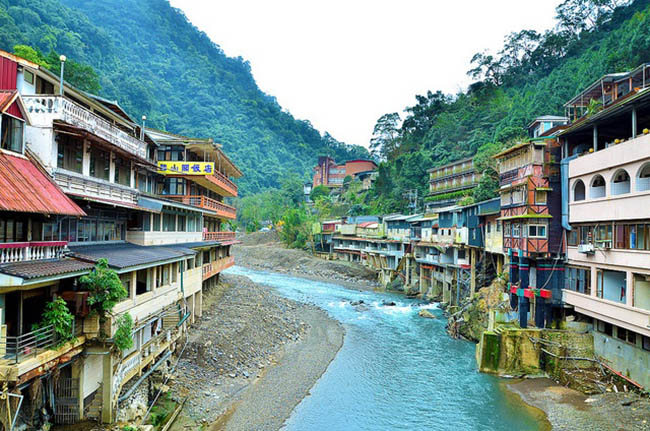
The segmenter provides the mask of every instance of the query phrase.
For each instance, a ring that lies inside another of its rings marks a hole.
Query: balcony
[[[9,263],[36,260],[60,258],[67,244],[67,241],[43,241],[39,242],[26,242],[4,243],[0,243],[0,263]]]
[[[650,311],[626,305],[565,289],[563,289],[563,301],[568,304],[573,306],[577,312],[623,327],[646,336],[650,336]]]
[[[215,212],[218,217],[234,220],[236,217],[236,209],[233,207],[203,195],[165,195],[164,197],[184,204],[193,206]]]
[[[83,175],[76,172],[68,171],[57,167],[54,172],[54,178],[56,182],[66,193],[86,197],[95,197],[112,201],[118,201],[132,204],[136,204],[138,199],[138,192],[133,188],[92,177]]]
[[[221,232],[203,232],[203,241],[230,241],[235,240],[236,233],[228,231],[223,231]]]
[[[234,256],[228,256],[216,260],[207,264],[204,264],[202,268],[203,280],[207,279],[234,265]]]
[[[98,115],[68,99],[62,96],[46,95],[24,95],[23,101],[28,112],[33,126],[42,127],[52,127],[54,121],[60,121],[89,132],[127,152],[143,159],[147,159],[147,147],[146,143],[129,134]]]
[[[238,193],[238,187],[225,175],[219,171],[215,170],[214,175],[210,176],[207,176],[207,179],[222,189],[226,196],[237,197]]]

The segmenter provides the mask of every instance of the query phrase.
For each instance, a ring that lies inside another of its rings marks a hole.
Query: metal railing
[[[12,336],[0,337],[0,350],[4,359],[9,360],[9,364],[16,364],[25,359],[45,350],[49,349],[55,346],[57,342],[56,334],[53,326],[49,325],[30,332],[17,336]]]
[[[127,133],[110,122],[78,104],[62,96],[46,95],[23,95],[23,101],[32,121],[33,125],[52,127],[52,120],[59,120],[74,126],[86,130],[120,148],[143,159],[147,159],[147,147],[146,143]]]

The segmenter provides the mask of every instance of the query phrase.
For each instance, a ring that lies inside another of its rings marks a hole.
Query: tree
[[[330,191],[328,187],[324,185],[321,184],[312,189],[311,193],[310,194],[310,199],[314,202],[315,202],[321,198],[330,195]]]
[[[387,160],[396,150],[399,146],[398,138],[399,136],[399,124],[401,120],[400,115],[396,113],[383,114],[378,120],[373,130],[373,135],[370,141],[370,148],[372,156],[382,160]]]

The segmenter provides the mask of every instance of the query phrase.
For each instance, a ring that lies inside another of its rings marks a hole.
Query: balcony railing
[[[234,256],[228,256],[216,260],[212,262],[203,265],[202,271],[203,277],[203,281],[226,269],[234,265]]]
[[[229,205],[223,203],[211,198],[201,195],[166,195],[165,198],[171,199],[184,204],[198,207],[216,212],[218,216],[230,219],[236,219],[236,209]]]
[[[65,241],[51,241],[49,242],[26,242],[0,243],[0,263],[9,263],[36,260],[60,258],[67,244]]]
[[[214,174],[210,179],[223,189],[228,192],[234,197],[236,197],[238,193],[238,188],[227,176],[220,172],[215,169]]]
[[[203,241],[222,241],[235,240],[236,232],[223,231],[221,232],[203,232]]]
[[[58,185],[67,193],[85,196],[91,196],[105,199],[132,203],[136,203],[138,198],[138,192],[133,188],[104,180],[57,168],[54,172],[54,178]]]
[[[53,325],[49,325],[18,336],[4,336],[0,337],[0,356],[9,362],[9,364],[17,364],[26,359],[41,353],[46,350],[54,348],[59,341]],[[78,335],[77,326],[73,320],[73,334]]]
[[[144,159],[147,159],[147,147],[146,143],[127,133],[106,120],[87,109],[64,97],[51,95],[24,95],[23,100],[33,125],[38,126],[52,127],[52,121],[57,120],[62,121],[71,125],[85,130],[132,154]]]

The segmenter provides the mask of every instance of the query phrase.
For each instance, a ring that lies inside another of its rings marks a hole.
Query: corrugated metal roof
[[[85,212],[63,193],[50,177],[38,168],[34,162],[21,155],[15,155],[2,151],[0,155],[0,211],[12,211],[30,213],[55,214],[79,216],[86,216]]]
[[[0,272],[25,279],[31,279],[83,272],[88,271],[94,267],[94,264],[74,259],[62,258],[64,259],[51,259],[0,264]]]
[[[17,94],[17,90],[0,90],[0,112],[4,112],[8,105],[12,103]]]
[[[174,246],[142,246],[130,243],[114,243],[112,244],[84,245],[80,246],[68,246],[74,256],[85,261],[97,262],[101,258],[107,259],[109,265],[115,268],[121,269],[130,267],[155,263],[174,259],[179,260],[186,256],[192,256],[196,254],[196,251],[190,249],[181,244]]]

